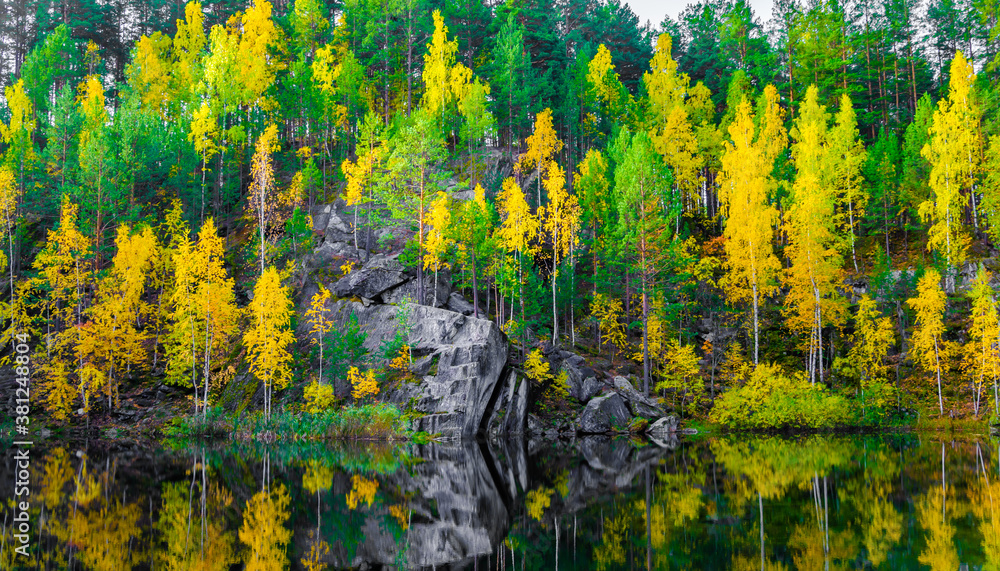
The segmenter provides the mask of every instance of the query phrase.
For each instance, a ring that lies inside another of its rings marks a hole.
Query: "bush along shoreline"
[[[268,420],[259,412],[227,413],[218,408],[211,408],[205,416],[186,415],[173,418],[162,430],[163,440],[220,439],[246,442],[253,441],[398,441],[414,439],[414,433],[409,427],[411,418],[393,404],[373,403],[314,412],[304,411],[299,412],[283,411],[273,414]]]

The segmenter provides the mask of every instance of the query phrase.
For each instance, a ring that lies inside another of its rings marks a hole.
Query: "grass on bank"
[[[210,409],[206,418],[187,416],[177,417],[164,428],[164,437],[168,439],[227,439],[239,441],[273,440],[292,441],[314,441],[335,440],[344,441],[375,440],[386,441],[410,439],[413,435],[409,429],[409,418],[395,405],[384,403],[375,403],[313,412],[298,412],[282,411],[275,414],[267,421],[260,412],[226,413],[217,407]]]

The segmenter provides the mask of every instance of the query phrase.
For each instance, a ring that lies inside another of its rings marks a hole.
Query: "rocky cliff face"
[[[417,378],[417,382],[405,382],[387,395],[388,400],[423,415],[415,419],[414,429],[440,435],[441,439],[473,438],[479,430],[498,385],[507,360],[507,340],[491,321],[469,317],[449,310],[425,306],[410,306],[408,339],[412,360],[411,371]],[[401,326],[397,306],[381,304],[365,304],[341,299],[334,304],[332,318],[340,327],[348,322],[352,314],[356,316],[359,326],[368,335],[364,347],[373,353],[385,342],[392,340]]]
[[[511,397],[499,398],[506,385],[507,339],[491,320],[472,318],[473,309],[460,294],[450,291],[450,275],[440,271],[436,281],[432,272],[424,277],[424,304],[406,303],[418,299],[419,283],[414,271],[403,266],[396,255],[376,254],[369,257],[364,265],[338,280],[325,284],[338,299],[332,304],[333,319],[340,328],[354,315],[366,337],[365,348],[372,354],[404,328],[412,359],[411,371],[418,380],[403,383],[386,395],[388,400],[417,413],[414,429],[437,435],[442,439],[471,439],[483,429],[484,419],[489,419],[497,402],[508,403]],[[319,207],[313,214],[315,230],[324,237],[312,260],[316,269],[335,264],[335,256],[345,255],[363,257],[353,246],[353,234],[339,203]],[[519,420],[509,417],[501,423],[500,432],[520,432],[526,412],[526,382],[520,393],[514,392],[518,405],[510,409],[521,415]],[[303,299],[309,299],[319,286],[315,283],[306,286]],[[402,322],[399,317],[403,306],[409,313]],[[316,276],[315,282],[322,283],[323,279]]]
[[[340,279],[325,282],[322,271],[313,271],[313,282],[306,285],[302,299],[308,300],[323,282],[339,300],[333,302],[333,318],[341,328],[354,316],[366,336],[365,348],[373,354],[405,328],[416,382],[405,382],[385,394],[386,399],[418,414],[413,428],[446,439],[470,439],[483,432],[494,438],[535,433],[557,436],[564,433],[599,434],[626,432],[636,426],[632,419],[644,419],[638,426],[645,427],[666,416],[669,411],[649,397],[644,397],[623,377],[602,379],[581,356],[547,345],[542,350],[552,370],[566,372],[570,396],[584,407],[575,422],[568,422],[560,429],[542,426],[538,419],[528,420],[531,406],[530,382],[507,364],[508,346],[506,337],[491,320],[474,318],[475,308],[450,287],[450,276],[445,272],[424,275],[423,304],[412,303],[419,297],[419,282],[415,271],[399,262],[397,254],[371,254],[354,248],[354,236],[341,202],[319,207],[313,214],[315,230],[324,237],[312,260],[314,270],[339,265],[338,256],[367,259],[363,265]],[[398,314],[405,307],[409,314],[402,322]],[[350,388],[342,385],[338,393],[345,394]]]

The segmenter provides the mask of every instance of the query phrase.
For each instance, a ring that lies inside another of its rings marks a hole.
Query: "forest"
[[[207,2],[4,2],[0,34],[4,101],[0,114],[0,203],[5,361],[55,422],[119,407],[121,394],[155,376],[187,391],[196,414],[207,415],[228,383],[248,371],[262,388],[265,419],[284,388],[297,387],[308,411],[369,402],[412,360],[404,338],[376,357],[365,355],[356,331],[335,327],[329,317],[330,290],[305,295],[318,242],[312,218],[322,205],[343,201],[356,253],[331,260],[322,271],[340,277],[366,265],[374,254],[392,254],[420,276],[415,304],[441,305],[424,284],[445,279],[509,337],[513,357],[553,408],[566,399],[565,376],[552,374],[542,358],[542,342],[575,350],[612,372],[635,375],[638,388],[693,416],[741,428],[893,423],[915,413],[1000,419],[1000,330],[994,270],[1000,229],[999,6],[986,0],[777,1],[773,15],[755,14],[744,0],[695,2],[675,20],[644,24],[619,0],[509,0],[501,2],[402,0]]]

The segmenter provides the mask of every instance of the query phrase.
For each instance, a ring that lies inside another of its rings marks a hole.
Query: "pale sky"
[[[688,0],[624,0],[639,17],[641,23],[645,23],[648,19],[655,29],[661,23],[665,15],[669,15],[676,20],[678,16],[692,1]],[[748,0],[755,14],[763,27],[771,18],[773,0]]]

